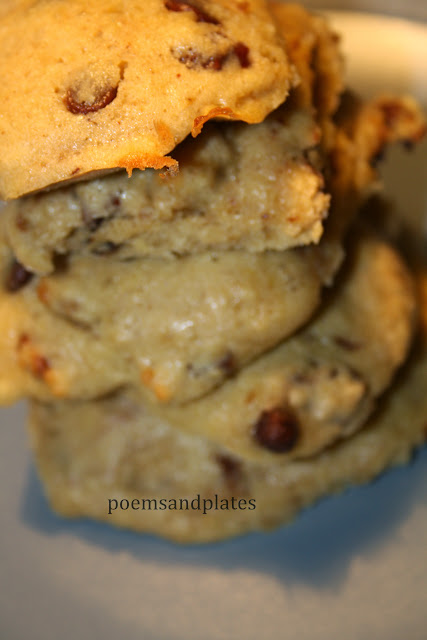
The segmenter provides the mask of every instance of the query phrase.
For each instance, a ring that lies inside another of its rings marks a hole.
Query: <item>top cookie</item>
[[[178,162],[166,155],[190,133],[197,136],[206,120],[217,117],[242,120],[250,123],[259,122],[285,99],[295,76],[264,0],[146,0],[142,3],[137,0],[17,0],[10,11],[0,13],[0,39],[2,46],[0,65],[0,197],[9,199],[94,172],[118,168],[174,167]]]

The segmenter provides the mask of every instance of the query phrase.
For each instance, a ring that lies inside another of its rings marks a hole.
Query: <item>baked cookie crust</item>
[[[264,0],[193,0],[186,2],[178,0],[68,0],[30,1],[21,0],[0,15],[0,40],[2,44],[0,102],[0,198],[9,199],[65,181],[78,179],[114,169],[177,168],[177,161],[168,155],[188,134],[198,135],[206,121],[212,118],[236,119],[251,123],[262,121],[266,115],[284,101],[296,77]]]

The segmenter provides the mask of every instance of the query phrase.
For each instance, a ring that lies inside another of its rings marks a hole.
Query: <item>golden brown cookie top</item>
[[[269,2],[269,7],[277,22],[278,28],[285,38],[287,51],[291,60],[295,66],[301,81],[297,89],[298,101],[301,106],[314,106],[317,113],[317,118],[321,122],[334,114],[339,104],[340,96],[344,88],[344,66],[342,54],[340,50],[340,39],[326,19],[322,16],[308,11],[300,5],[273,0]]]
[[[0,196],[8,199],[90,173],[118,168],[172,167],[178,163],[166,155],[190,133],[197,136],[205,121],[214,117],[259,122],[285,99],[295,76],[263,0],[143,0],[67,0],[21,0],[11,4],[9,11],[0,12],[0,39],[2,43],[0,101]]]

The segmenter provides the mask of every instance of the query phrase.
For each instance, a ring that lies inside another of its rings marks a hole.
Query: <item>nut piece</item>
[[[5,282],[5,287],[6,291],[10,293],[14,293],[18,291],[26,285],[30,281],[33,276],[32,272],[27,271],[25,267],[15,259],[11,266]]]

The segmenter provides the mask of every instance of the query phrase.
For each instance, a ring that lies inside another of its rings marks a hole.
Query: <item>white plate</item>
[[[24,410],[22,406],[0,411],[0,638],[6,640],[71,640],[80,639],[167,640],[297,639],[302,640],[426,640],[427,549],[427,451],[419,452],[409,467],[387,473],[369,487],[351,490],[345,496],[328,499],[303,514],[294,524],[269,535],[252,535],[226,543],[204,547],[181,548],[148,536],[140,536],[87,521],[69,522],[54,516],[47,507],[29,455],[24,428]],[[367,91],[386,89],[409,90],[427,102],[427,68],[427,28],[388,19],[350,15],[335,15],[335,23],[344,35],[352,84]],[[425,215],[426,193],[426,145],[413,156],[405,157],[404,184],[393,179],[402,157],[396,153],[386,172],[402,213],[411,210],[413,219]]]

